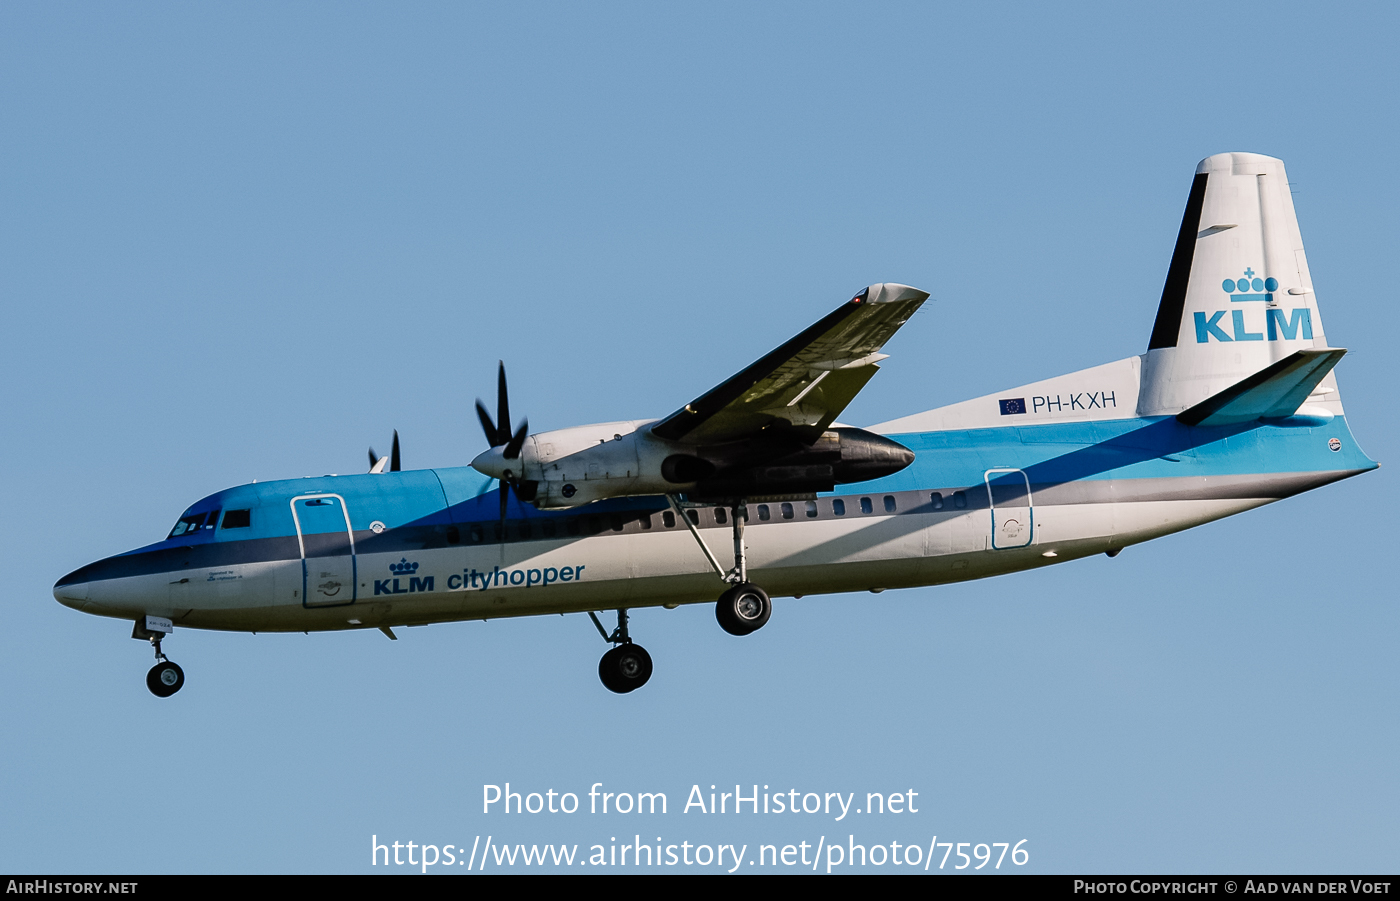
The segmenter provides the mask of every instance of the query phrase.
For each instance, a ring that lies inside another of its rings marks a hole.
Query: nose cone
[[[83,609],[89,597],[89,583],[86,578],[82,578],[83,570],[81,569],[65,576],[56,583],[53,590],[54,597],[59,603],[74,609]]]
[[[503,456],[504,446],[500,446],[484,451],[471,461],[470,465],[479,472],[492,478],[502,479],[515,461],[507,461]]]

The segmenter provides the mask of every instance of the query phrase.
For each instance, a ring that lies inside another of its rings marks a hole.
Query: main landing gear
[[[613,648],[604,654],[599,663],[599,675],[604,686],[615,693],[628,693],[646,684],[652,674],[653,666],[651,658],[647,651],[639,645],[632,643],[628,633],[627,609],[617,609],[618,626],[610,635],[604,628],[596,615],[589,611],[590,617],[605,640],[614,644]]]
[[[743,499],[739,499],[731,508],[734,566],[728,572],[724,571],[674,496],[667,497],[704,552],[711,565],[724,581],[733,585],[717,599],[716,617],[719,624],[727,633],[738,636],[750,634],[765,625],[771,616],[772,608],[771,600],[763,589],[747,580],[744,534],[747,508]]]
[[[149,690],[158,697],[163,698],[170,697],[182,688],[185,680],[183,671],[179,665],[167,659],[162,651],[161,643],[165,633],[147,629],[142,621],[138,620],[132,637],[148,639],[152,645],[157,663],[147,672],[146,681]]]
[[[740,636],[750,634],[763,626],[769,619],[772,609],[771,600],[763,590],[752,583],[742,582],[723,593],[716,604],[716,619],[723,630],[732,635]]]

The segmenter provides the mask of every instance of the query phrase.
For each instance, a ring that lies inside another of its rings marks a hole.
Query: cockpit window
[[[169,534],[168,539],[194,534],[204,529],[214,529],[218,521],[220,510],[213,510],[187,515],[181,518]]]
[[[241,528],[245,528],[250,527],[251,523],[250,512],[248,508],[241,510],[229,510],[225,512],[222,524],[222,529]]]

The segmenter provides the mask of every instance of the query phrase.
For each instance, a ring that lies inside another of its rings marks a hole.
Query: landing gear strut
[[[599,675],[604,686],[615,693],[627,693],[643,686],[650,678],[653,668],[651,657],[645,649],[631,641],[628,631],[628,618],[626,608],[617,609],[617,628],[610,634],[606,631],[596,615],[590,611],[589,616],[605,640],[616,645],[602,656],[599,666]]]
[[[716,606],[716,617],[720,627],[730,634],[738,636],[750,634],[763,626],[771,616],[772,607],[770,598],[761,588],[747,581],[745,546],[743,540],[746,517],[746,506],[741,498],[731,510],[735,567],[726,576],[726,580],[734,582],[734,586],[721,595]]]
[[[157,663],[148,671],[146,682],[150,691],[158,697],[165,698],[177,693],[184,684],[184,674],[179,665],[167,659],[161,649],[162,632],[153,632],[149,639],[154,650]]]
[[[746,508],[744,499],[739,498],[731,508],[734,566],[728,572],[724,571],[674,497],[667,497],[701,547],[710,563],[723,580],[733,586],[721,595],[716,606],[716,618],[722,628],[730,634],[738,636],[750,634],[763,626],[770,618],[772,609],[771,600],[764,590],[747,581],[746,556],[744,538]]]

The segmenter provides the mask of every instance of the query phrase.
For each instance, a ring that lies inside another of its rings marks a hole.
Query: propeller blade
[[[476,410],[490,447],[495,447],[504,442],[498,441],[496,428],[490,417],[490,416],[483,403],[478,399],[476,403]]]
[[[397,472],[401,470],[400,442],[397,430],[394,430],[392,447],[391,452],[391,460],[389,470],[393,472]]]
[[[511,422],[509,412],[507,384],[503,361],[499,361],[498,378],[498,409],[496,439],[493,443],[493,447],[507,442],[510,438]]]
[[[503,452],[504,459],[515,459],[519,457],[524,443],[528,435],[528,420],[523,420],[521,426],[509,442]]]
[[[374,472],[374,471],[379,459],[376,455],[372,447],[370,447],[368,451],[370,466],[370,472]]]
[[[499,485],[500,491],[500,519],[502,540],[504,540],[504,531],[507,512],[508,498],[508,492],[510,488],[510,484],[505,481],[501,481]]]

